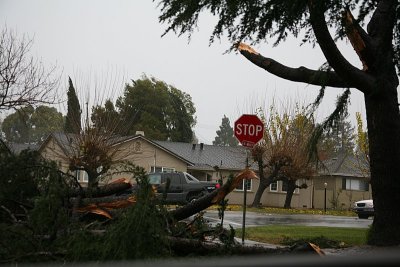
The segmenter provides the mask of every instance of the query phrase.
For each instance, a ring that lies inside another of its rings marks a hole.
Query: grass
[[[346,247],[366,244],[367,233],[368,229],[352,228],[324,227],[305,226],[285,225],[270,225],[266,226],[246,228],[245,239],[266,243],[281,245],[293,245],[298,242],[310,242],[315,244],[322,248],[333,247]],[[306,214],[321,215],[346,216],[353,217],[358,215],[351,210],[328,210],[324,211],[319,209],[287,209],[271,207],[261,207],[257,208],[247,207],[246,210],[251,212],[279,214]],[[226,209],[228,211],[243,211],[243,205],[228,205]],[[241,229],[236,229],[236,237],[242,237]],[[217,205],[208,208],[211,209],[218,209]]]
[[[246,210],[247,211],[262,213],[283,214],[305,214],[324,215],[342,216],[346,216],[353,217],[358,215],[352,211],[348,210],[332,210],[328,209],[325,213],[323,210],[319,209],[288,209],[272,207],[261,207],[257,208],[247,207]],[[243,206],[241,205],[228,205],[226,209],[228,211],[241,211],[243,210]],[[218,205],[215,205],[208,208],[214,210],[218,209]]]
[[[299,241],[305,241],[314,243],[322,248],[329,247],[346,247],[366,244],[367,230],[369,229],[353,228],[324,227],[306,226],[277,225],[270,225],[266,226],[245,228],[245,239],[266,243],[282,245],[291,245]],[[236,229],[236,237],[241,237],[242,233],[241,229]]]

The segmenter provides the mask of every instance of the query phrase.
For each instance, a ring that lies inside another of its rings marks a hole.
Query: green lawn
[[[266,213],[289,214],[320,214],[340,216],[348,216],[352,217],[357,216],[357,214],[350,210],[338,210],[328,209],[325,213],[323,210],[319,209],[288,209],[272,207],[263,207],[257,208],[247,207],[246,210],[248,211],[262,213]],[[243,207],[242,205],[228,205],[226,209],[228,211],[242,211]],[[214,210],[218,209],[218,205],[214,205],[208,208],[209,209]]]
[[[291,245],[298,241],[305,241],[314,243],[321,247],[345,247],[366,244],[366,237],[368,229],[356,228],[321,227],[309,226],[301,226],[269,225],[271,226],[253,227],[246,228],[245,233],[245,239],[247,239],[267,243],[285,245]],[[236,229],[236,237],[242,237],[241,229]]]

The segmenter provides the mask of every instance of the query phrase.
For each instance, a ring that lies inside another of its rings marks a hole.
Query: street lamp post
[[[324,186],[324,212],[326,212],[326,196],[327,184],[325,181]]]

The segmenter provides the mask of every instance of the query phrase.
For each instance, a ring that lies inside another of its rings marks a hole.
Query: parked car
[[[361,200],[354,203],[353,209],[357,214],[360,219],[366,219],[369,217],[374,216],[374,207],[372,198],[367,200]]]
[[[156,191],[157,196],[161,197],[165,197],[166,202],[171,203],[176,203],[185,204],[199,198],[204,195],[209,193],[216,189],[216,182],[210,182],[200,181],[188,173],[184,172],[174,172],[172,173],[149,173],[149,181],[154,187]]]

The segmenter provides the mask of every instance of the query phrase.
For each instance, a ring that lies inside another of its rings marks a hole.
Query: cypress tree
[[[216,130],[217,135],[214,141],[213,140],[213,145],[224,146],[236,146],[238,145],[238,141],[235,137],[234,135],[234,131],[230,124],[229,118],[228,118],[224,115],[223,119],[222,117],[222,122],[220,126],[220,130]]]
[[[67,114],[65,122],[64,131],[67,133],[76,133],[76,134],[80,133],[81,129],[81,113],[80,104],[74,87],[71,79],[69,76],[69,87],[67,93],[68,100],[67,101],[67,108],[68,106]]]

